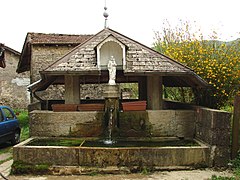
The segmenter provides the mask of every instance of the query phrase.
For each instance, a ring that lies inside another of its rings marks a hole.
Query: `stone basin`
[[[116,166],[117,167],[149,167],[153,168],[162,167],[207,167],[209,163],[210,148],[207,146],[195,140],[194,139],[195,144],[188,146],[184,145],[166,146],[146,146],[140,145],[135,147],[131,146],[127,147],[106,147],[88,146],[89,142],[99,141],[99,139],[83,139],[79,143],[79,145],[71,146],[60,146],[52,145],[48,146],[42,145],[31,145],[31,143],[40,139],[43,140],[49,140],[49,138],[29,138],[29,139],[13,147],[13,157],[14,161],[21,161],[25,163],[36,164],[46,164],[56,166],[63,166],[96,167],[100,168]],[[159,144],[163,141],[167,141],[162,139],[154,139],[152,142]],[[144,143],[149,142],[149,139],[145,140],[134,140],[134,142],[139,141],[139,143]],[[86,146],[84,145],[86,140]]]

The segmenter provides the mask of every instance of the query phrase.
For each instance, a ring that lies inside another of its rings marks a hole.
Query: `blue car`
[[[0,143],[4,143],[9,141],[14,145],[20,142],[20,135],[21,131],[18,120],[15,114],[12,109],[6,106],[0,106]]]

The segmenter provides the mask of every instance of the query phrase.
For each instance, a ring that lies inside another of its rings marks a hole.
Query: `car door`
[[[0,107],[0,137],[1,139],[4,138],[4,137],[7,133],[7,129],[6,125],[5,118],[1,109]]]
[[[12,134],[13,134],[15,129],[16,129],[17,124],[16,123],[17,120],[15,115],[14,114],[10,109],[6,107],[2,107],[1,110],[2,115],[3,117],[3,121],[1,121],[1,129],[0,127],[1,135],[1,139],[3,138],[7,138],[4,140],[8,140],[11,139]]]

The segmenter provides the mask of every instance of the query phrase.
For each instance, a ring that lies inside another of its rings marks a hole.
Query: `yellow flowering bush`
[[[209,107],[215,108],[219,108],[225,105],[234,95],[238,91],[240,83],[240,40],[229,42],[222,42],[217,40],[217,33],[213,31],[213,34],[210,40],[204,40],[202,35],[199,31],[194,33],[190,33],[190,24],[186,22],[181,24],[181,27],[171,28],[169,25],[164,27],[162,32],[157,32],[155,37],[156,39],[154,46],[155,50],[156,50],[185,65],[186,65],[195,71],[202,78],[210,84],[209,88],[205,89],[197,90],[193,90],[195,96],[195,100],[197,104],[203,105]]]

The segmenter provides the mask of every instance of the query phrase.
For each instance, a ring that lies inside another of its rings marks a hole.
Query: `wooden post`
[[[234,103],[233,121],[232,130],[232,159],[236,158],[237,156],[237,155],[239,148],[239,142],[240,136],[239,138],[240,134],[239,135],[240,127],[240,94],[239,94],[235,96]]]
[[[163,105],[162,90],[162,77],[160,76],[156,76],[157,75],[153,76],[148,76],[147,79],[147,105],[149,110],[159,110],[163,109]]]
[[[80,102],[80,90],[79,77],[77,76],[65,75],[65,104],[79,104]]]

